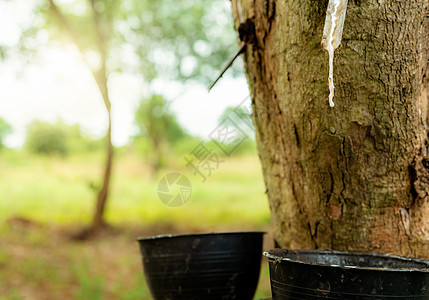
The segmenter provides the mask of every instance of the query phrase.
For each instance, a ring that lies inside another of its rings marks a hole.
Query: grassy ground
[[[0,299],[151,299],[143,277],[136,237],[165,233],[204,232],[238,230],[267,230],[269,226],[269,211],[259,164],[256,157],[227,158],[204,183],[178,160],[176,169],[162,170],[157,178],[151,179],[149,170],[136,155],[128,153],[119,154],[116,158],[113,183],[106,216],[112,228],[90,242],[76,242],[69,237],[89,222],[102,169],[103,157],[95,154],[64,159],[35,157],[28,154],[2,150],[0,154],[0,277]],[[156,190],[159,178],[171,171],[177,171],[186,175],[192,183],[192,196],[184,206],[177,208],[166,207],[158,198]],[[256,298],[269,297],[268,271],[264,260],[260,286]],[[265,249],[271,248],[268,236]]]

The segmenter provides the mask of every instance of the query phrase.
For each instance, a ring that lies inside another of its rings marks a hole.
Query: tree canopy
[[[97,70],[104,54],[107,60],[107,72],[131,72],[142,76],[147,83],[156,78],[184,81],[190,79],[206,84],[215,77],[230,55],[236,51],[237,43],[231,20],[228,16],[228,5],[222,0],[175,0],[173,6],[170,0],[143,0],[139,1],[121,0],[81,0],[68,2],[47,0],[40,2],[36,9],[36,21],[24,33],[20,44],[26,49],[37,50],[40,46],[36,37],[42,32],[48,33],[51,42],[65,44],[74,43],[79,49],[92,70]]]

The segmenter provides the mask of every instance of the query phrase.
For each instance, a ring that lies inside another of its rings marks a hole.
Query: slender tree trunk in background
[[[97,196],[97,201],[95,209],[91,226],[88,232],[90,234],[94,234],[98,231],[105,225],[104,216],[105,209],[110,185],[114,151],[112,141],[112,129],[111,108],[111,104],[108,93],[107,83],[108,83],[106,74],[105,69],[105,59],[100,73],[95,74],[96,81],[103,98],[108,115],[108,121],[109,125],[107,134],[106,138],[107,154],[105,167],[103,179],[103,184]]]
[[[276,242],[279,247],[332,249],[354,251],[373,251],[423,257],[429,257],[429,160],[427,123],[428,109],[428,76],[429,10],[427,0],[369,0],[365,1],[349,0],[342,44],[335,52],[334,72],[335,94],[335,108],[328,105],[328,53],[320,46],[328,0],[232,0],[236,30],[240,22],[248,24],[242,34],[247,40],[247,48],[244,54],[245,70],[251,94],[256,135],[271,210]]]
[[[108,196],[112,170],[114,149],[112,143],[112,131],[111,108],[111,102],[109,97],[108,88],[107,55],[107,39],[105,29],[101,24],[101,17],[95,6],[95,0],[88,0],[92,8],[93,20],[93,24],[96,34],[96,40],[95,42],[97,50],[100,56],[101,66],[99,70],[93,70],[88,62],[86,62],[89,69],[90,69],[104,102],[108,116],[108,129],[106,138],[107,154],[102,186],[98,194],[92,222],[89,228],[84,230],[76,237],[80,239],[85,239],[94,235],[105,225],[104,214]],[[57,18],[59,23],[69,35],[84,57],[85,51],[84,44],[80,37],[56,4],[54,0],[48,0],[49,5],[51,11]]]
[[[111,140],[111,124],[110,113],[109,115],[109,127],[107,137],[107,155],[102,187],[99,192],[97,196],[97,201],[92,223],[91,227],[91,231],[94,233],[100,229],[105,223],[104,219],[104,215],[109,189],[111,178],[111,174],[113,162],[113,146]]]
[[[107,154],[102,186],[97,196],[97,201],[91,226],[88,232],[91,236],[95,234],[106,224],[104,220],[104,215],[109,192],[111,177],[114,150],[112,142],[112,128],[111,107],[111,103],[109,95],[108,86],[107,57],[107,44],[106,46],[107,39],[105,29],[104,30],[100,22],[101,17],[95,6],[95,0],[90,0],[93,16],[94,25],[96,29],[97,46],[101,61],[101,68],[97,71],[92,71],[93,75],[103,99],[108,116],[108,129],[106,138]]]

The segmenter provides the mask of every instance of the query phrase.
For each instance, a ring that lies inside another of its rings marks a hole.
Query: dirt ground
[[[111,227],[90,241],[77,241],[71,238],[81,228],[70,226],[66,227],[41,224],[25,219],[16,217],[9,219],[0,226],[1,239],[0,244],[0,300],[21,300],[94,299],[151,299],[143,275],[140,255],[136,238],[146,236],[169,233],[185,233],[246,230],[245,226],[234,228],[183,228],[170,224],[158,224],[154,226],[144,226],[128,225]],[[270,294],[267,260],[263,259],[259,286],[255,299],[268,298]],[[264,250],[268,250],[273,248],[271,233],[265,236]]]

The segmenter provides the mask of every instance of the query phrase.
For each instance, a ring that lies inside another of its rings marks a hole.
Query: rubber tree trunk
[[[257,142],[270,204],[277,245],[290,248],[310,248],[381,252],[423,257],[429,257],[429,164],[427,135],[429,14],[428,1],[422,0],[349,0],[342,44],[335,52],[334,73],[336,107],[331,108],[328,103],[328,53],[321,48],[321,42],[328,0],[231,0],[236,27],[247,44],[244,56],[246,74],[251,94]]]

